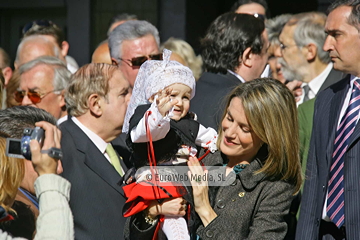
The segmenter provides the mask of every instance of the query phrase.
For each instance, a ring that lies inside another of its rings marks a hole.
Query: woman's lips
[[[235,143],[228,138],[224,137],[224,143],[227,145],[236,145],[236,143]]]

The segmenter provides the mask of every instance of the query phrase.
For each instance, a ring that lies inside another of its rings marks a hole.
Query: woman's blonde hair
[[[161,45],[161,49],[165,48],[177,54],[185,61],[187,65],[191,70],[192,71],[195,78],[197,80],[199,79],[202,72],[202,64],[203,62],[201,56],[196,56],[196,55],[193,49],[190,44],[183,40],[171,37],[165,42]]]
[[[270,178],[284,180],[293,183],[296,187],[296,193],[300,188],[302,180],[299,152],[298,120],[295,100],[293,95],[288,88],[278,81],[270,78],[260,78],[239,85],[233,90],[229,96],[226,108],[228,108],[232,99],[236,97],[240,99],[243,105],[244,111],[250,125],[253,131],[265,145],[261,148],[267,148],[267,156],[263,166],[257,173],[264,173]],[[219,140],[222,139],[222,132],[220,128],[219,135]]]
[[[25,170],[23,159],[20,159],[9,157],[5,154],[6,150],[6,139],[1,137],[0,137],[0,187],[1,185],[0,192],[0,204],[7,212],[12,211],[11,206],[14,200],[17,193],[19,187],[23,179]]]

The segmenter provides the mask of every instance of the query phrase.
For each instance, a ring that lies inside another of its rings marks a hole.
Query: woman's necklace
[[[238,164],[233,167],[233,171],[237,174],[247,167],[249,164]]]

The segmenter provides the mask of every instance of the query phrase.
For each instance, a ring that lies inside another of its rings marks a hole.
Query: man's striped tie
[[[334,144],[334,149],[330,171],[328,186],[327,214],[332,221],[340,228],[344,223],[344,175],[343,171],[344,167],[344,158],[349,142],[351,135],[354,131],[357,121],[359,115],[360,103],[360,79],[355,79],[350,100],[347,108],[341,120],[340,124],[337,129],[336,136]]]

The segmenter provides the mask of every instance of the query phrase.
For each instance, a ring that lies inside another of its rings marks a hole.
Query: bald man
[[[21,65],[41,56],[51,56],[61,59],[65,64],[65,60],[61,53],[59,47],[51,41],[45,37],[41,35],[34,35],[23,38],[18,47],[15,61],[14,63],[15,69],[18,69]]]
[[[103,63],[112,64],[107,40],[102,41],[99,45],[95,50],[92,56],[92,63]]]

